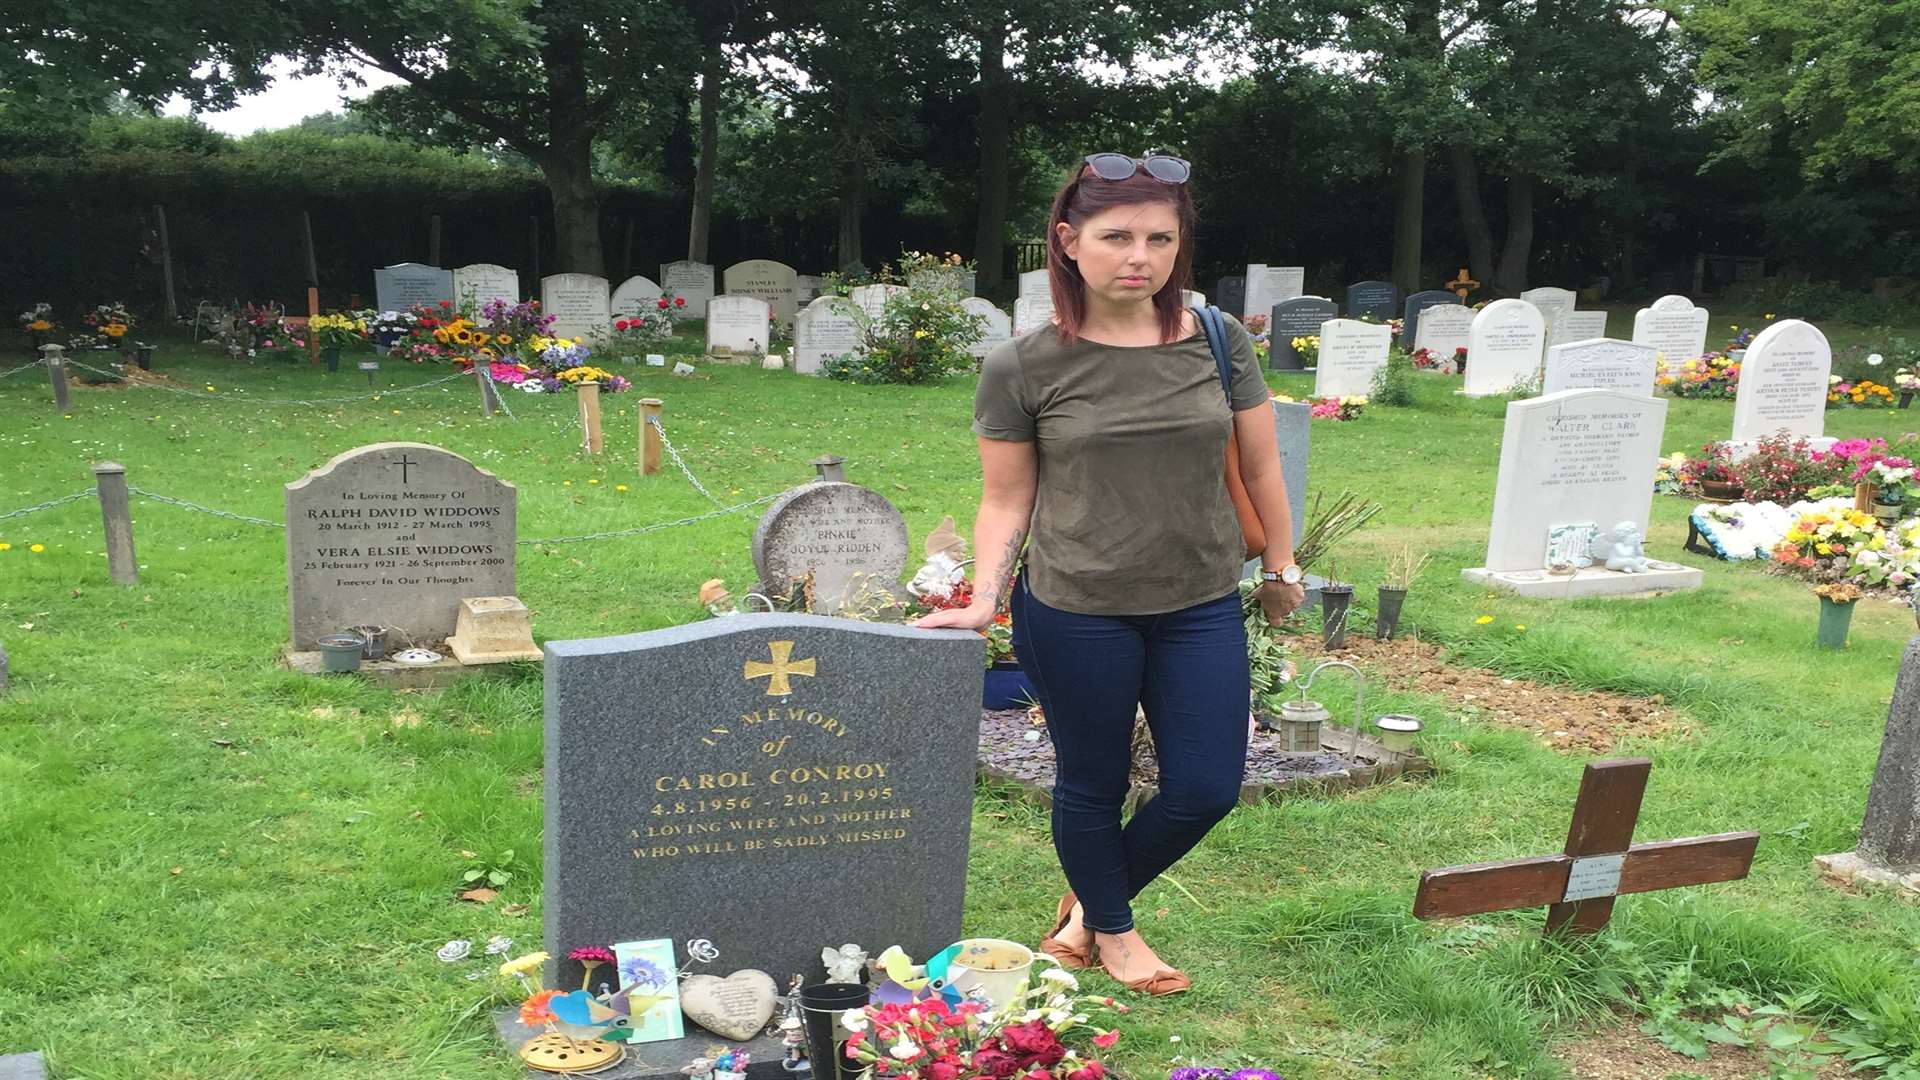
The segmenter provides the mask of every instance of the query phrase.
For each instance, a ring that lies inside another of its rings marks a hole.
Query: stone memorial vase
[[[1324,646],[1330,650],[1345,648],[1348,619],[1354,587],[1350,584],[1329,582],[1322,589],[1323,639]]]
[[[1850,623],[1856,601],[1836,602],[1821,595],[1817,642],[1817,647],[1829,649],[1842,649],[1846,646]]]
[[[985,672],[982,707],[990,711],[1024,708],[1038,700],[1031,681],[1016,661],[1000,661],[987,668]]]
[[[1903,409],[1908,409],[1915,395],[1915,391],[1902,389],[1898,392],[1898,408]]]
[[[340,346],[323,346],[320,351],[320,355],[325,362],[328,373],[334,373],[338,371],[341,350]]]
[[[1408,587],[1383,584],[1379,587],[1376,614],[1376,638],[1383,641],[1392,639],[1396,634],[1404,602],[1408,591]]]
[[[1875,495],[1872,513],[1883,526],[1891,526],[1900,519],[1904,511],[1904,503],[1898,498],[1889,501],[1884,493]]]
[[[356,634],[344,633],[321,636],[316,641],[323,656],[324,669],[330,673],[352,673],[360,667],[365,641]]]
[[[137,345],[134,351],[135,362],[141,370],[151,370],[152,355],[154,350],[153,346],[142,343]]]
[[[812,1064],[815,1080],[856,1080],[865,1068],[845,1057],[844,1046],[851,1034],[839,1021],[845,1010],[867,1006],[870,990],[863,984],[824,983],[803,987],[800,991],[801,1010],[807,1039],[808,1059]]]

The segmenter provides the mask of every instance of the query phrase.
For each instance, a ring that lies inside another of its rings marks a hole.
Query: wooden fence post
[[[113,462],[101,462],[93,467],[98,498],[102,513],[110,575],[116,583],[128,585],[138,584],[139,576],[130,514],[129,495],[124,466]]]
[[[603,450],[599,393],[600,387],[598,381],[586,380],[579,383],[578,392],[585,448],[589,454],[598,456]]]
[[[640,422],[639,457],[640,473],[644,476],[656,475],[660,470],[662,453],[661,436],[658,423],[662,414],[663,401],[656,398],[644,398],[639,401]]]

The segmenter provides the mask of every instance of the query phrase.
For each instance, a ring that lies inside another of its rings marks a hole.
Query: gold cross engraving
[[[789,641],[774,641],[769,643],[771,662],[746,661],[744,665],[744,677],[749,680],[762,677],[769,677],[767,696],[785,696],[793,693],[789,677],[795,675],[816,677],[816,659],[790,661],[795,642]]]

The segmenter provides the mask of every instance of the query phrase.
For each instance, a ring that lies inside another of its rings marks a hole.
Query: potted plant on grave
[[[52,305],[47,302],[38,302],[30,309],[21,313],[18,318],[21,328],[30,338],[32,355],[39,356],[39,348],[50,341],[57,330],[57,324],[53,317]]]
[[[1821,648],[1840,649],[1845,648],[1854,605],[1863,594],[1859,587],[1849,582],[1834,582],[1815,586],[1813,592],[1821,601],[1816,645]]]
[[[1906,504],[1910,501],[1908,488],[1913,483],[1915,471],[1912,462],[1904,458],[1886,457],[1871,465],[1868,475],[1874,485],[1873,514],[1883,526],[1891,526],[1904,516]]]
[[[1743,484],[1739,469],[1732,457],[1732,448],[1722,443],[1707,443],[1702,445],[1702,453],[1697,457],[1687,459],[1680,470],[1682,484],[1699,489],[1705,502],[1732,503],[1743,496]]]
[[[1396,633],[1405,599],[1413,581],[1431,560],[1431,554],[1416,555],[1410,543],[1389,558],[1385,579],[1379,588],[1376,615],[1376,637],[1380,640],[1391,640]]]
[[[1310,370],[1317,369],[1320,341],[1318,334],[1293,337],[1290,343],[1298,359],[1301,368]]]
[[[366,340],[368,331],[365,321],[352,314],[316,315],[309,320],[309,329],[316,337],[320,345],[320,352],[329,372],[337,372],[341,349]]]

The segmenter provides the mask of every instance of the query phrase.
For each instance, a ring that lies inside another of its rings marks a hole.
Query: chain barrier
[[[370,391],[364,393],[315,399],[284,399],[216,394],[153,383],[134,381],[133,385],[140,388],[156,389],[204,400],[269,405],[322,405],[351,401],[362,401],[414,392],[468,377],[463,373],[457,373],[442,378],[397,389]],[[111,371],[73,360],[66,360],[67,367],[84,369],[117,380],[126,379],[124,373]]]
[[[690,470],[678,450],[667,436],[662,423],[655,417],[647,417],[644,422],[655,429],[659,436],[663,445],[672,461],[696,490],[716,506],[724,506],[720,499],[714,496]]]
[[[156,501],[215,516],[255,525],[279,529],[285,529],[284,524],[207,507],[183,500],[151,492],[129,484],[128,491],[133,494]]]
[[[4,520],[50,509],[72,501],[94,497],[97,492],[93,489],[88,489],[40,503],[0,514],[0,520]]]
[[[33,369],[46,370],[45,362],[30,362],[23,365],[0,372],[0,379],[4,379]]]
[[[689,525],[710,519],[734,513],[767,503],[779,498],[782,492],[777,492],[750,501],[720,508],[690,517],[626,529],[570,536],[540,539],[523,539],[516,541],[520,545],[561,544],[641,535],[664,529]]]
[[[492,377],[489,369],[483,369],[481,377],[485,380],[486,385],[482,392],[491,395],[502,410],[508,415],[509,419],[517,419],[507,402],[506,395],[499,393],[499,385]]]

